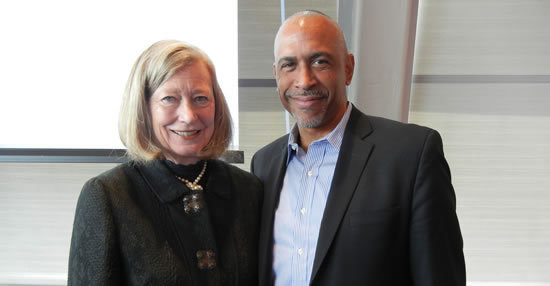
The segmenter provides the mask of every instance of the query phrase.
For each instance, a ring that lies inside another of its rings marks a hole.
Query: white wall
[[[170,0],[144,1],[121,0],[117,1],[100,0],[88,1],[54,0],[28,0],[24,1],[0,1],[0,62],[2,66],[0,70],[0,131],[0,148],[82,148],[86,149],[107,148],[123,148],[118,135],[117,126],[120,104],[125,84],[133,64],[141,53],[154,42],[167,39],[186,41],[204,50],[212,59],[216,67],[219,81],[225,95],[235,123],[235,142],[238,146],[238,101],[237,0]]]

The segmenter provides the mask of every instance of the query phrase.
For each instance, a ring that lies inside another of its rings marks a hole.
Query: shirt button
[[[296,150],[297,149],[296,146],[292,145],[291,148],[292,150]]]
[[[307,175],[308,173],[308,176],[312,176],[313,172],[312,171],[308,171]]]
[[[304,208],[303,207],[300,211],[303,216],[306,212],[306,209]]]
[[[303,254],[303,249],[301,248],[300,247],[297,251],[298,254],[301,255]]]

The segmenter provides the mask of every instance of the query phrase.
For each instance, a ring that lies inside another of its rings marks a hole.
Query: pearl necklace
[[[176,175],[176,178],[185,183],[188,188],[194,191],[202,191],[203,189],[203,187],[199,185],[198,184],[198,183],[204,174],[206,170],[207,166],[207,160],[205,160],[203,166],[203,167],[197,178],[192,182],[188,180],[183,178]]]

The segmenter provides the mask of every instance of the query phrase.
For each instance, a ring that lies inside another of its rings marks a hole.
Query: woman
[[[217,81],[213,65],[206,55],[197,48],[178,41],[161,41],[152,45],[139,57],[132,70],[126,86],[119,121],[119,133],[131,160],[90,180],[84,185],[77,204],[70,251],[68,285],[257,285],[257,244],[262,193],[261,183],[253,176],[235,167],[214,159],[224,152],[231,138],[231,121],[227,105]]]

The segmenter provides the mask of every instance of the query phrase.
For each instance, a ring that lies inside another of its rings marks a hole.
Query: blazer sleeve
[[[84,185],[78,200],[75,214],[69,258],[68,281],[68,285],[118,285],[122,284],[121,266],[117,241],[116,228],[115,222],[108,194],[104,185],[97,179],[92,179]]]
[[[254,154],[251,160],[250,167],[250,172],[253,174],[255,174],[255,165],[256,155],[258,154]]]
[[[463,241],[456,213],[456,199],[451,180],[450,170],[444,157],[441,136],[433,130],[427,135],[424,145],[415,180],[412,207],[412,213],[410,229],[410,263],[414,285],[446,285],[450,286],[459,285],[466,285],[465,263],[463,253]]]

